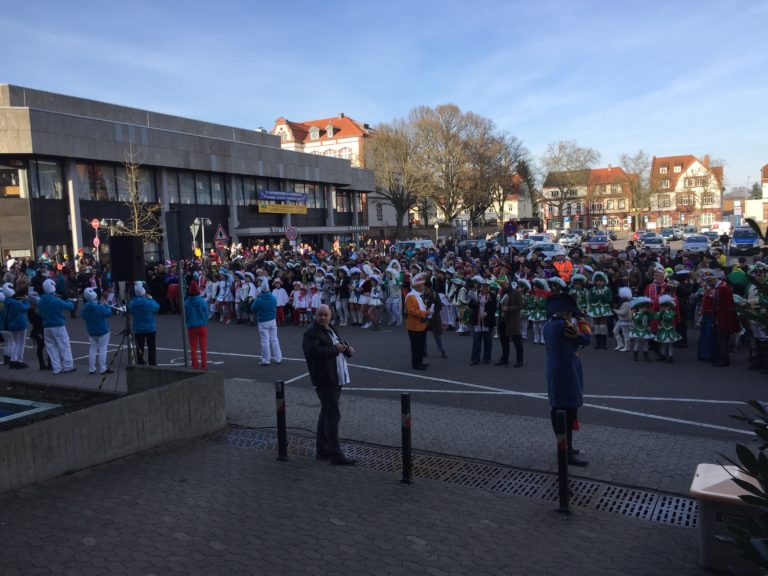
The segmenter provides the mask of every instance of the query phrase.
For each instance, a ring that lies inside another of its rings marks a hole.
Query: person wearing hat
[[[28,301],[30,305],[27,315],[28,321],[31,326],[30,337],[35,343],[36,353],[39,365],[39,371],[51,370],[50,358],[46,359],[44,334],[44,330],[41,317],[38,312],[38,307],[40,296],[34,288],[30,288],[28,294]],[[42,290],[42,283],[39,288]]]
[[[262,286],[259,294],[253,302],[251,310],[256,317],[260,337],[261,347],[261,360],[258,366],[269,366],[272,360],[277,364],[282,364],[282,353],[277,334],[276,312],[277,310],[277,298],[269,291],[267,278],[263,277],[262,282]]]
[[[144,352],[146,346],[148,363],[151,367],[157,365],[156,354],[156,316],[161,308],[159,303],[147,295],[144,283],[136,282],[134,286],[134,297],[127,306],[132,318],[132,326],[137,346],[137,364],[142,365],[146,364]]]
[[[657,314],[658,324],[656,338],[659,343],[661,356],[669,363],[673,363],[673,344],[681,339],[680,335],[675,329],[677,314],[677,303],[672,295],[668,294],[664,294],[659,299],[660,310]]]
[[[639,356],[639,352],[642,351],[646,361],[650,361],[648,355],[648,342],[655,338],[649,327],[650,322],[654,315],[649,309],[652,303],[650,298],[646,297],[637,297],[630,302],[630,307],[632,311],[632,327],[629,333],[630,338],[634,341],[633,360],[638,362]]]
[[[480,278],[476,281],[480,288],[475,292],[471,293],[468,304],[470,312],[469,324],[472,332],[472,347],[470,365],[478,365],[481,359],[481,348],[483,363],[490,364],[492,355],[492,336],[496,321],[497,297],[490,290],[490,284],[487,280]]]
[[[283,283],[281,277],[276,277],[271,284],[273,285],[272,294],[276,300],[276,324],[280,326],[285,324],[285,307],[289,302],[288,292],[283,287]]]
[[[552,294],[547,280],[543,278],[535,278],[532,286],[534,286],[530,300],[528,316],[533,326],[534,340],[534,344],[545,344],[544,339],[544,326],[547,318],[546,314],[547,308],[547,300]]]
[[[632,291],[629,287],[625,286],[618,289],[618,297],[621,302],[618,308],[613,310],[617,317],[613,332],[615,338],[617,343],[615,350],[625,352],[630,350],[630,337],[629,333],[632,326],[632,313],[630,305],[630,301],[632,298]]]
[[[64,311],[74,311],[74,305],[70,300],[66,300],[56,295],[56,284],[52,279],[48,279],[43,282],[44,293],[40,298],[38,309],[43,321],[45,345],[51,363],[53,375],[75,371],[68,334],[65,325]]]
[[[426,342],[426,330],[434,308],[428,309],[422,297],[425,289],[426,275],[421,273],[414,276],[411,281],[411,290],[405,299],[406,315],[406,327],[409,337],[411,353],[411,365],[413,370],[425,370],[427,366],[423,361]]]
[[[740,325],[736,312],[732,288],[723,280],[724,275],[721,270],[700,270],[705,285],[701,308],[701,328],[698,355],[699,359],[712,362],[714,367],[725,367],[730,365],[730,342],[731,336],[740,330]]]
[[[570,280],[573,273],[573,265],[570,259],[567,260],[564,253],[556,253],[553,265],[561,279],[567,284]]]
[[[556,436],[567,435],[568,463],[573,466],[587,466],[587,462],[578,458],[579,451],[573,447],[573,430],[578,428],[578,409],[583,403],[583,374],[579,353],[580,347],[589,345],[589,334],[580,332],[574,323],[574,317],[580,314],[574,300],[565,293],[551,296],[547,303],[547,313],[549,317],[544,328],[544,339],[546,346],[546,377],[548,397],[550,403],[552,424]],[[557,414],[560,410],[566,413],[566,429],[562,431]]]
[[[11,283],[7,283],[2,286],[2,291],[4,298],[1,323],[5,341],[5,348],[4,355],[9,357],[9,368],[14,369],[24,369],[28,367],[23,360],[27,327],[28,325],[27,312],[29,308],[29,302],[16,297],[16,291]]]
[[[110,334],[110,327],[107,319],[112,315],[112,307],[98,302],[98,294],[94,288],[88,287],[82,292],[85,303],[80,315],[84,319],[89,338],[89,374],[95,374],[97,361],[98,360],[99,375],[114,372],[107,368],[107,351]]]
[[[208,307],[205,301],[200,295],[200,291],[198,283],[193,280],[189,285],[185,301],[184,308],[190,346],[192,368],[197,369],[207,370],[207,363]],[[198,347],[200,351],[200,360],[198,363]]]
[[[612,314],[611,306],[613,299],[612,291],[608,285],[608,278],[604,272],[600,271],[594,273],[592,277],[593,285],[588,291],[588,303],[587,314],[592,320],[596,343],[594,348],[607,350],[607,343],[608,331],[607,320]]]

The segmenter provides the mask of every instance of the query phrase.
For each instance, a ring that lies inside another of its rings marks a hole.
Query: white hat
[[[87,287],[89,288],[84,289],[83,293],[84,299],[88,302],[94,302],[98,296],[93,288]]]
[[[8,260],[6,264],[8,270],[9,270],[16,264],[16,260],[12,258]]]
[[[12,284],[10,283],[5,283],[2,287],[2,292],[5,298],[10,298],[14,296],[15,295],[15,291]]]
[[[46,279],[43,283],[43,289],[46,295],[47,294],[53,294],[56,290],[56,286],[55,282],[51,279]]]
[[[567,286],[566,282],[561,278],[556,276],[554,276],[549,279],[550,286],[553,283],[558,285],[562,288],[566,288]]]
[[[146,290],[144,287],[142,282],[135,282],[134,292],[136,296],[145,296],[146,294]]]
[[[659,305],[673,305],[676,303],[675,302],[674,298],[670,295],[662,295],[659,299]]]
[[[426,274],[421,273],[423,274],[418,274],[413,277],[411,281],[411,286],[424,285],[425,283],[427,278]]]
[[[632,298],[632,292],[630,288],[628,287],[620,287],[618,291],[618,294],[619,298],[629,300]]]

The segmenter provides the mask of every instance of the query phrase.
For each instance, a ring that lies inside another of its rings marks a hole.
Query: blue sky
[[[248,128],[271,127],[278,116],[300,121],[343,113],[372,125],[406,115],[413,106],[453,103],[493,119],[499,127],[519,137],[535,156],[542,153],[549,142],[570,138],[601,151],[603,165],[618,163],[619,154],[644,149],[652,155],[708,154],[725,160],[727,187],[756,182],[760,167],[768,162],[768,0],[632,2],[613,1],[455,2],[451,1],[325,2],[136,0],[130,3],[39,0],[27,3],[2,1],[0,81]]]

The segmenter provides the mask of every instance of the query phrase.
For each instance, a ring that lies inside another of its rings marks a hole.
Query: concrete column
[[[157,184],[158,200],[161,206],[159,221],[163,234],[163,257],[164,261],[170,260],[169,241],[167,231],[167,225],[166,214],[170,208],[170,201],[167,184],[168,180],[168,173],[167,169],[161,168],[158,175]]]
[[[332,185],[324,186],[324,191],[327,209],[326,216],[326,226],[335,226],[335,212],[337,207],[336,202],[336,198],[335,189]]]
[[[359,226],[359,222],[360,198],[359,193],[353,191],[352,196],[353,222],[353,226]],[[360,242],[360,235],[359,231],[355,231],[353,234],[354,241],[357,246]]]
[[[233,243],[239,243],[239,236],[237,232],[239,225],[237,214],[236,179],[234,175],[230,174],[226,176],[226,183],[229,193],[227,198],[229,209],[229,214],[228,225],[231,241]]]
[[[82,237],[82,226],[78,192],[75,184],[77,180],[76,163],[74,160],[66,160],[64,166],[65,176],[65,180],[67,188],[67,197],[69,206],[70,220],[70,228],[73,252],[71,256],[76,263],[79,249],[83,246]]]

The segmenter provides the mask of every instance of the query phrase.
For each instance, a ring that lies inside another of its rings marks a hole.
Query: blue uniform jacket
[[[87,330],[89,336],[102,336],[110,332],[110,327],[107,320],[112,314],[112,309],[108,306],[103,304],[99,304],[95,302],[87,302],[80,314],[85,321]]]
[[[583,403],[583,378],[581,361],[577,353],[580,346],[589,345],[589,335],[579,335],[576,340],[564,336],[565,320],[553,316],[546,324],[544,328],[544,337],[546,345],[546,377],[549,401],[552,408],[579,408]]]
[[[188,296],[184,305],[187,327],[189,328],[193,328],[207,325],[208,319],[208,304],[203,300],[201,296],[197,295],[195,296]]]
[[[276,319],[276,313],[277,301],[274,295],[269,292],[261,292],[254,301],[251,306],[251,310],[256,316],[257,322],[267,322]]]
[[[26,330],[28,323],[27,316],[27,312],[29,308],[29,303],[25,301],[21,301],[14,298],[6,298],[4,302],[4,307],[3,311],[4,319],[4,323],[9,331],[13,332],[17,331]]]
[[[134,334],[146,334],[156,332],[156,325],[155,314],[159,311],[160,307],[159,303],[145,296],[135,296],[128,305],[129,310],[132,316],[133,330]]]
[[[64,300],[53,294],[45,294],[40,297],[38,308],[38,312],[43,320],[43,327],[48,328],[61,327],[65,325],[64,311],[72,311],[74,308],[74,303],[68,300]]]

